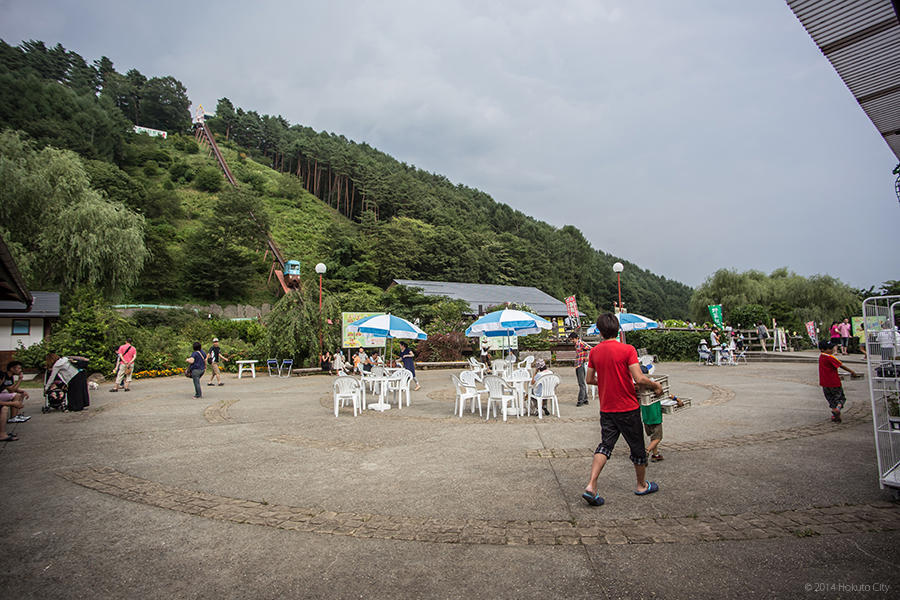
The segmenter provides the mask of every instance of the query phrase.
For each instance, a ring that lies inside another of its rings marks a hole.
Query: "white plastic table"
[[[242,373],[245,371],[250,371],[253,378],[256,378],[255,366],[258,361],[256,360],[240,360],[236,361],[239,366],[238,380],[242,378]]]
[[[391,409],[390,404],[384,401],[388,381],[390,376],[386,374],[382,376],[377,376],[367,375],[361,378],[362,396],[363,406],[369,409],[376,410],[381,412]],[[367,381],[379,386],[379,402],[366,405],[366,385]]]
[[[512,374],[501,377],[515,393],[518,405],[517,410],[521,417],[524,413],[524,405],[526,396],[528,391],[527,386],[531,381],[531,376],[525,377],[515,377]]]

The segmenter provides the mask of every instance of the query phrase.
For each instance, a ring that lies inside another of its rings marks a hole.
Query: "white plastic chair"
[[[487,369],[487,366],[479,361],[473,357],[469,357],[468,361],[471,368],[471,372],[475,373],[478,381],[482,380]]]
[[[458,414],[460,418],[463,416],[466,400],[470,400],[470,411],[474,414],[476,401],[480,417],[482,413],[481,404],[481,395],[485,390],[476,390],[474,385],[468,386],[461,378],[454,374],[450,375],[456,389],[456,398],[454,410],[454,414]],[[465,373],[471,377],[475,377],[470,370]]]
[[[386,391],[396,395],[398,402],[398,409],[403,407],[402,396],[405,392],[407,406],[410,406],[410,398],[411,394],[410,387],[410,383],[413,377],[411,372],[406,369],[400,369],[389,376],[386,382],[387,387]]]
[[[486,389],[477,390],[477,384],[482,381],[474,371],[464,371],[459,374],[459,378],[465,390],[469,394],[477,394],[477,397],[472,399],[472,405],[470,408],[471,412],[474,413],[474,405],[477,401],[479,416],[482,416],[481,399],[481,395],[486,393]]]
[[[339,408],[344,406],[347,401],[352,402],[354,418],[356,417],[360,407],[362,393],[360,382],[354,378],[349,376],[339,376],[334,380],[333,387],[334,411],[335,417],[338,417],[339,412]]]
[[[530,370],[533,362],[534,362],[535,358],[533,355],[529,355],[523,360],[517,363],[516,368],[519,369],[526,369]]]
[[[508,367],[507,361],[503,359],[494,359],[491,365],[492,375],[499,376],[504,375]]]
[[[552,374],[541,377],[535,386],[529,393],[528,400],[528,406],[530,410],[531,399],[535,399],[537,405],[538,418],[542,420],[543,412],[542,408],[545,401],[549,404],[548,411],[560,418],[560,412],[558,399],[556,393],[556,389],[560,381],[559,375]],[[540,393],[535,393],[535,389],[540,388]]]
[[[379,377],[383,377],[385,373],[385,367],[376,364],[368,373],[364,371],[361,377],[363,381],[371,391],[376,392],[376,382],[372,379]]]
[[[507,421],[508,411],[509,406],[515,409],[515,413],[518,419],[519,413],[518,407],[516,406],[517,396],[501,378],[494,375],[490,375],[485,377],[483,382],[488,392],[486,419],[491,417],[491,409],[493,408],[495,417],[497,415],[496,406],[499,403],[502,407],[502,412],[503,422]]]

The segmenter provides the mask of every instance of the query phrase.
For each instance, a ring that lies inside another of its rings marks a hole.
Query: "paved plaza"
[[[719,368],[687,363],[663,363],[657,372],[669,375],[672,391],[693,398],[692,407],[664,417],[663,461],[648,466],[648,478],[660,483],[660,493],[637,498],[626,444],[621,440],[599,482],[606,506],[591,508],[580,498],[599,437],[598,405],[575,408],[576,384],[572,367],[559,367],[562,418],[481,419],[477,415],[453,416],[454,391],[447,370],[420,371],[421,391],[413,393],[412,406],[353,417],[349,407],[334,418],[329,376],[227,379],[225,387],[204,387],[204,398],[194,400],[191,381],[182,377],[135,381],[129,393],[92,392],[92,407],[81,413],[40,413],[40,398],[30,399],[28,423],[8,426],[22,439],[0,446],[6,567],[0,577],[0,596],[7,598],[604,598],[891,597],[899,590],[900,506],[877,482],[866,380],[844,381],[849,402],[842,425],[830,423],[815,364],[760,363]]]

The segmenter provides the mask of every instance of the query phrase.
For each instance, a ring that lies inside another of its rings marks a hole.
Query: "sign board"
[[[342,348],[358,348],[385,347],[386,338],[363,333],[351,332],[347,330],[348,325],[360,319],[370,316],[382,315],[384,312],[342,312]]]
[[[135,125],[133,128],[134,133],[140,134],[141,133],[145,133],[152,137],[162,137],[163,139],[167,139],[167,132],[165,131],[149,128]]]
[[[486,348],[491,351],[498,351],[510,349],[517,350],[518,348],[518,336],[512,335],[508,337],[504,336],[493,336],[489,337],[485,336],[480,336],[480,348]]]

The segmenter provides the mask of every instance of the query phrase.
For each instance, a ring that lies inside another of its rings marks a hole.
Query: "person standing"
[[[762,351],[767,354],[766,341],[769,336],[768,330],[765,324],[759,321],[756,326],[758,337],[762,347]]]
[[[642,373],[635,348],[615,340],[619,330],[619,322],[615,315],[606,312],[598,317],[596,324],[603,341],[592,349],[589,354],[586,378],[588,384],[597,385],[602,439],[593,456],[589,481],[581,497],[592,506],[600,506],[605,502],[596,489],[599,476],[613,450],[621,434],[631,450],[630,457],[635,469],[636,483],[634,494],[645,495],[659,491],[659,484],[645,481],[647,459],[640,408],[635,387],[651,389],[657,397],[663,393],[662,386]]]
[[[203,352],[201,343],[198,341],[193,343],[193,353],[185,360],[188,364],[187,373],[192,379],[194,384],[195,394],[193,398],[197,399],[202,397],[201,381],[205,372],[206,358],[206,354]]]
[[[410,348],[406,342],[400,342],[401,351],[400,354],[400,359],[404,368],[412,373],[413,379],[416,385],[413,391],[418,391],[421,387],[416,377],[415,366],[415,352]]]
[[[230,359],[221,351],[218,338],[214,338],[212,344],[212,345],[207,353],[207,361],[210,366],[211,375],[207,385],[212,387],[213,383],[213,378],[217,380],[218,386],[225,385],[221,380],[219,363],[222,361],[226,362]]]
[[[579,389],[576,406],[583,406],[588,404],[588,392],[585,377],[589,353],[592,347],[579,338],[578,332],[573,332],[569,335],[569,339],[573,341],[575,348],[575,371]]]
[[[137,351],[131,342],[131,338],[126,338],[125,343],[118,348],[117,353],[117,360],[115,385],[111,392],[116,392],[124,385],[124,391],[130,391],[129,387],[131,380]]]
[[[838,327],[840,333],[841,351],[842,355],[848,355],[849,341],[851,333],[851,325],[848,318],[844,318]]]

